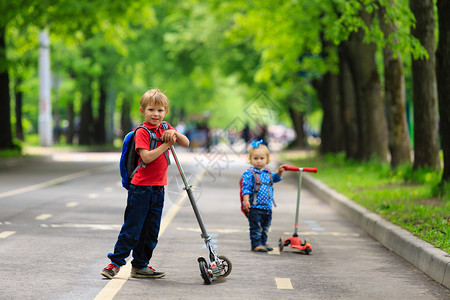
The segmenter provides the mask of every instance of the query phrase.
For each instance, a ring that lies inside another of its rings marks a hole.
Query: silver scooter
[[[204,240],[207,249],[209,254],[207,258],[199,257],[198,260],[201,276],[206,284],[211,284],[213,279],[215,278],[219,279],[227,277],[230,273],[232,269],[231,261],[224,256],[218,256],[211,243],[211,238],[208,233],[205,226],[201,215],[198,209],[192,190],[192,186],[188,182],[182,167],[178,159],[174,146],[170,148],[181,176],[189,199],[201,230],[201,236]]]

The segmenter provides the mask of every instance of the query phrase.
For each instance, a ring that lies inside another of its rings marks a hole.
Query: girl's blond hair
[[[249,151],[248,157],[248,161],[251,162],[251,158],[255,149],[262,149],[266,153],[267,159],[267,163],[270,163],[270,153],[268,147],[263,144],[262,144],[257,147],[258,148],[251,147]]]
[[[161,91],[158,89],[151,89],[142,95],[142,96],[140,100],[140,107],[144,109],[149,105],[162,106],[165,108],[166,112],[168,111],[169,105],[169,100],[165,94]]]

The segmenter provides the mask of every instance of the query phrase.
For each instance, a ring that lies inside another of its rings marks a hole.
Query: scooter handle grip
[[[300,168],[295,166],[286,166],[283,168],[287,171],[299,171]]]
[[[310,172],[317,173],[318,169],[316,168],[303,167],[303,168],[298,167],[294,166],[286,166],[283,168],[287,171],[300,171],[300,169],[305,172]]]

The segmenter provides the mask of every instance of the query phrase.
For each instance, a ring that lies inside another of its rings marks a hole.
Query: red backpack
[[[261,184],[269,185],[273,185],[272,172],[268,169],[264,169],[267,170],[270,178],[270,183],[261,183],[261,179],[259,173],[258,173],[251,169],[248,169],[253,173],[254,177],[254,186],[253,193],[250,198],[249,200],[252,205],[256,205],[257,195],[259,192]],[[244,208],[242,190],[243,183],[243,179],[242,176],[239,183],[240,185],[240,196],[241,210],[243,214],[247,217],[247,213]],[[275,201],[273,201],[275,208],[276,206]]]

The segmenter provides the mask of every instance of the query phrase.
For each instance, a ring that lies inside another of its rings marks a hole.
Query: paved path
[[[166,278],[157,280],[131,279],[127,272],[112,280],[103,280],[99,272],[108,262],[105,254],[111,251],[122,223],[126,196],[125,190],[119,185],[117,154],[67,154],[59,154],[48,160],[38,160],[12,168],[0,170],[0,256],[2,260],[0,271],[2,282],[0,289],[1,299],[109,299],[151,298],[168,299],[197,299],[206,297],[216,299],[298,299],[303,297],[317,299],[450,299],[450,291],[386,248],[335,212],[331,207],[314,196],[306,189],[302,190],[300,222],[300,236],[311,243],[313,250],[309,256],[290,249],[269,254],[250,252],[247,221],[239,210],[238,193],[238,178],[246,167],[244,155],[231,154],[214,157],[203,153],[180,153],[180,159],[191,183],[199,181],[195,191],[197,202],[209,233],[213,238],[219,254],[227,256],[233,264],[232,272],[226,279],[216,280],[210,285],[203,284],[196,257],[207,255],[194,214],[180,186],[179,177],[175,165],[169,168],[169,182],[164,217],[164,228],[150,265],[167,272]],[[295,174],[289,173],[282,182],[275,184],[275,193],[278,206],[274,211],[269,243],[276,245],[280,236],[289,237],[294,230],[294,215],[297,187]]]

